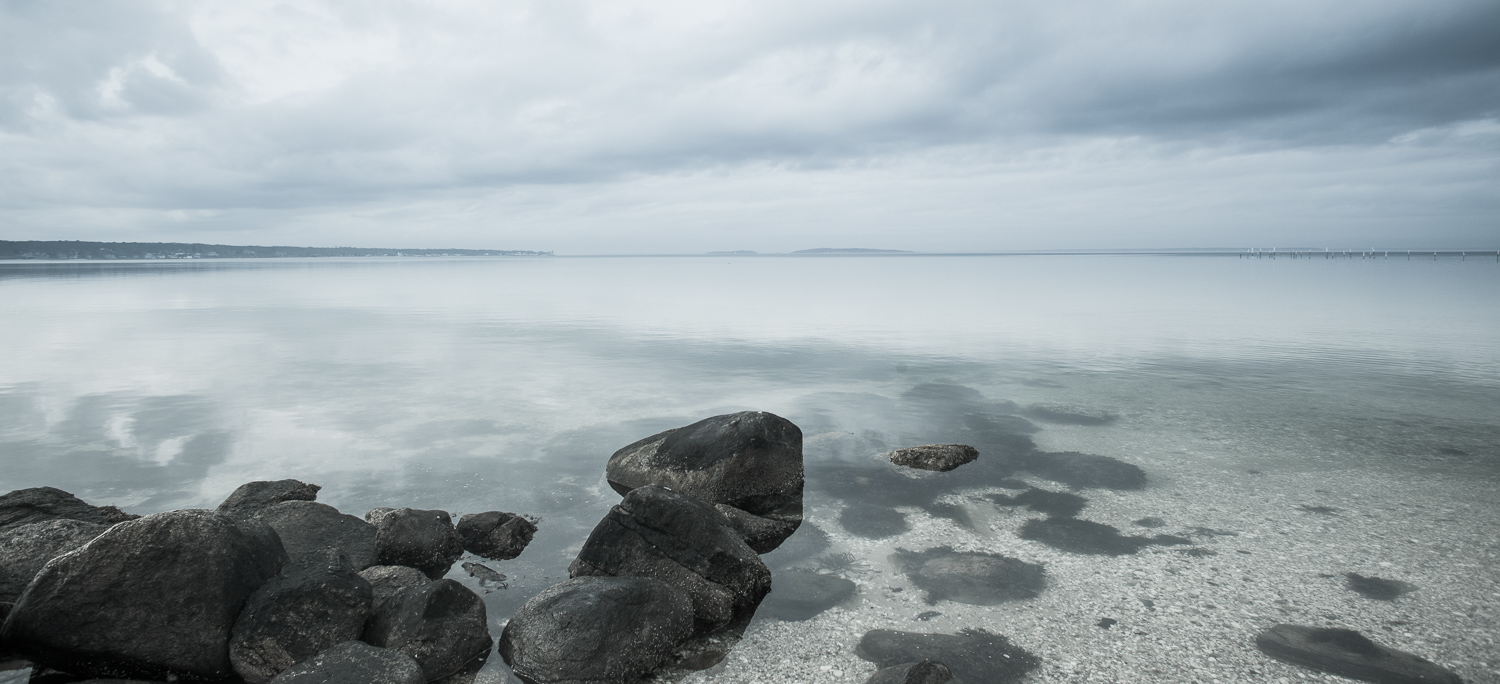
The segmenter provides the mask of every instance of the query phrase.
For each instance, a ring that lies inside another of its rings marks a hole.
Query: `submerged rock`
[[[809,619],[843,602],[853,596],[858,591],[854,582],[834,575],[795,570],[775,575],[771,591],[757,610],[758,614],[786,621],[801,621]]]
[[[1118,419],[1117,415],[1108,411],[1067,404],[1049,403],[1041,403],[1028,406],[1024,413],[1030,417],[1048,422],[1081,425],[1102,425],[1114,422]]]
[[[1190,544],[1191,540],[1181,537],[1169,535],[1157,535],[1153,537],[1129,536],[1121,535],[1118,529],[1105,524],[1073,518],[1049,518],[1044,520],[1032,519],[1023,524],[1019,533],[1020,538],[1038,542],[1065,552],[1095,555],[1110,555],[1114,556],[1134,554],[1142,548],[1153,545],[1181,545]]]
[[[1371,576],[1364,576],[1357,573],[1349,572],[1345,574],[1347,587],[1352,590],[1368,598],[1390,601],[1412,591],[1416,590],[1416,586],[1402,581],[1392,580]]]
[[[1034,452],[1022,459],[1024,469],[1042,477],[1078,488],[1103,488],[1119,490],[1144,489],[1147,480],[1145,472],[1137,466],[1111,457],[1075,452]]]
[[[230,640],[230,658],[236,673],[249,684],[263,684],[292,666],[339,644],[360,637],[372,611],[373,594],[369,583],[357,574],[343,557],[323,567],[300,568],[270,580],[250,597],[235,623]]]
[[[365,628],[363,640],[372,645],[399,651],[417,660],[429,682],[462,670],[469,662],[487,653],[494,642],[489,633],[485,604],[479,596],[456,581],[443,579],[420,586],[404,588],[377,607]]]
[[[935,444],[903,448],[892,451],[888,454],[889,461],[896,465],[931,471],[946,472],[973,461],[978,458],[979,452],[971,446],[959,444]]]
[[[1256,646],[1265,654],[1281,661],[1345,677],[1389,684],[1461,684],[1461,678],[1454,673],[1418,656],[1379,645],[1356,631],[1346,629],[1324,628],[1279,624],[1260,633],[1256,638]]]
[[[239,523],[206,510],[183,510],[157,514],[118,524],[82,548],[48,563],[21,595],[4,627],[3,640],[29,659],[85,676],[161,679],[171,676],[201,679],[221,679],[232,675],[228,646],[231,630],[246,599],[281,570],[287,559],[274,533],[264,526]]]
[[[14,525],[0,529],[0,604],[13,604],[35,575],[51,559],[80,547],[103,533],[109,526],[100,524],[60,518],[41,522]]]
[[[325,504],[302,500],[292,500],[270,505],[256,510],[252,515],[276,531],[293,565],[303,566],[319,565],[330,553],[341,554],[347,557],[356,572],[375,564],[377,534],[376,527],[355,516],[344,514]]]
[[[489,589],[507,589],[507,576],[485,565],[475,562],[463,562],[461,566],[467,574],[476,579],[482,588]]]
[[[535,522],[517,514],[497,511],[463,515],[455,528],[465,550],[490,560],[509,560],[518,557],[532,540],[538,528]]]
[[[429,578],[437,579],[445,575],[463,553],[462,543],[447,512],[438,510],[376,508],[367,513],[366,520],[375,525],[376,535],[375,541],[376,563],[383,565],[402,565],[422,570]]]
[[[689,596],[661,581],[639,577],[578,577],[550,587],[528,601],[511,619],[501,635],[498,650],[507,664],[526,681],[547,684],[566,682],[632,683],[672,661],[674,652],[694,633],[694,611]]]
[[[890,558],[899,571],[907,575],[915,585],[926,591],[928,603],[947,600],[973,605],[994,605],[1005,601],[1034,598],[1047,586],[1044,566],[996,554],[976,552],[956,552],[950,547],[939,547],[919,552],[897,549]]]
[[[109,526],[141,517],[136,515],[128,514],[113,506],[96,507],[86,503],[66,491],[51,487],[39,487],[12,491],[0,496],[0,529],[15,525],[42,522],[55,519],[68,519]]]
[[[1064,492],[1054,492],[1033,487],[1013,497],[1000,494],[993,494],[986,497],[998,505],[1005,506],[1025,506],[1032,510],[1054,516],[1067,517],[1076,516],[1087,504],[1088,500],[1080,495]]]
[[[903,533],[910,529],[905,515],[894,508],[872,504],[852,503],[840,513],[839,523],[846,531],[857,536],[872,539],[883,539]]]
[[[923,660],[919,662],[905,663],[880,669],[867,680],[864,684],[944,684],[953,680],[952,672],[945,664],[931,660]]]
[[[271,481],[254,481],[242,485],[229,495],[216,509],[217,513],[233,516],[251,514],[279,503],[291,501],[315,501],[321,486],[314,484],[309,484],[293,479]]]
[[[1019,680],[1040,664],[1040,658],[1010,643],[1007,637],[979,629],[966,629],[957,634],[923,634],[877,629],[866,633],[856,648],[855,654],[884,668],[926,660],[936,661],[946,665],[955,678],[969,683],[1004,684]]]
[[[693,424],[653,435],[616,451],[606,466],[606,480],[622,496],[639,487],[655,484],[667,487],[712,505],[723,504],[753,515],[791,525],[784,533],[788,537],[802,519],[804,476],[801,429],[786,419],[766,412],[743,412],[712,417]],[[784,540],[784,536],[757,544],[769,550]]]
[[[359,641],[352,640],[343,642],[289,668],[271,680],[273,684],[423,684],[426,680],[422,669],[411,657],[401,652],[372,646]]]

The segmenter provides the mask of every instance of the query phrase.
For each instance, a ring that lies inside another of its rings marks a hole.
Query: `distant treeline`
[[[449,256],[552,256],[551,251],[448,249],[397,249],[341,247],[246,246],[188,243],[87,242],[83,241],[0,241],[0,259],[156,259],[235,258],[408,256],[413,257]]]

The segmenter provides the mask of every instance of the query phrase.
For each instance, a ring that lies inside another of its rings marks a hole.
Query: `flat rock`
[[[1118,490],[1129,490],[1144,489],[1147,481],[1145,472],[1137,466],[1111,457],[1075,452],[1033,452],[1021,459],[1022,468],[1042,477],[1078,488],[1104,488]]]
[[[13,604],[35,575],[51,559],[84,545],[108,529],[108,525],[61,518],[41,522],[21,524],[0,528],[0,604]]]
[[[1345,574],[1347,588],[1368,598],[1390,601],[1412,591],[1416,590],[1416,586],[1406,582],[1371,576],[1364,576],[1357,573],[1349,572]]]
[[[840,512],[839,525],[851,534],[870,539],[883,539],[903,533],[910,529],[905,515],[893,507],[856,502],[848,505]]]
[[[888,455],[890,462],[896,465],[931,471],[946,472],[978,459],[979,453],[974,447],[960,444],[934,444],[909,447],[891,451]]]
[[[113,506],[96,507],[86,503],[66,491],[51,487],[38,487],[13,491],[0,496],[0,528],[63,518],[104,525],[112,525],[141,517],[126,513]]]
[[[1353,630],[1279,624],[1260,633],[1256,638],[1256,646],[1265,654],[1281,661],[1341,676],[1384,684],[1462,684],[1458,675],[1416,655],[1382,646]]]
[[[471,661],[487,653],[494,642],[489,633],[485,604],[478,595],[454,580],[442,579],[421,586],[404,588],[376,608],[365,629],[363,640],[372,645],[396,650],[415,658],[430,682],[461,670]]]
[[[377,528],[356,516],[344,514],[331,506],[311,501],[291,500],[266,506],[254,513],[254,517],[276,531],[293,565],[308,566],[320,564],[330,552],[344,554],[356,571],[372,566],[376,561]]]
[[[1102,425],[1111,423],[1119,419],[1116,414],[1104,410],[1068,404],[1052,403],[1039,403],[1028,406],[1024,413],[1030,417],[1048,422],[1079,425]]]
[[[936,661],[946,665],[954,677],[965,682],[983,682],[987,684],[1003,684],[1019,680],[1040,664],[1040,658],[1010,643],[1007,637],[978,629],[966,629],[957,634],[923,634],[877,629],[866,633],[856,647],[855,654],[883,668],[926,660]]]
[[[724,504],[756,516],[787,523],[793,532],[802,519],[804,475],[801,429],[786,419],[766,412],[744,412],[710,417],[693,424],[653,435],[616,451],[606,466],[606,479],[622,496],[635,488],[652,484],[665,486],[710,504]]]
[[[299,568],[270,580],[251,595],[235,624],[230,639],[230,658],[236,673],[249,684],[264,684],[288,668],[339,644],[360,637],[372,611],[373,594],[369,583],[357,574],[343,557],[324,567]]]
[[[898,549],[890,556],[893,564],[911,579],[916,586],[926,591],[928,603],[947,600],[973,605],[993,605],[1006,601],[1033,598],[1046,588],[1045,567],[997,554],[976,552],[956,552],[950,547],[939,547],[919,552]]]
[[[880,669],[869,678],[865,684],[943,684],[954,681],[952,673],[946,665],[931,659],[918,662],[900,664]]]
[[[716,509],[685,494],[655,485],[646,485],[633,490],[598,523],[569,568],[571,577],[592,576],[648,577],[658,579],[685,593],[692,600],[699,633],[712,633],[732,623],[746,623],[770,588],[772,575],[757,554],[734,532]]]
[[[491,560],[509,560],[518,557],[534,537],[538,528],[535,522],[517,514],[497,511],[463,515],[455,528],[465,550]]]
[[[409,656],[401,652],[372,646],[359,641],[345,641],[284,671],[271,681],[275,684],[423,684],[426,680],[420,666]]]
[[[691,600],[682,592],[659,580],[637,577],[578,577],[547,588],[529,601],[511,618],[500,638],[498,650],[507,664],[526,681],[546,684],[587,682],[632,683],[671,662],[674,653],[694,632],[694,613]]]
[[[775,574],[771,590],[758,609],[756,613],[786,621],[801,621],[809,619],[845,601],[855,595],[857,588],[854,582],[835,575],[806,571],[793,571]]]
[[[291,501],[315,501],[318,493],[321,489],[320,485],[306,483],[293,479],[271,481],[253,481],[240,486],[221,503],[215,511],[221,514],[233,516],[253,513],[279,503]]]
[[[1020,538],[1038,542],[1062,551],[1079,554],[1116,556],[1133,554],[1145,547],[1155,545],[1183,545],[1192,543],[1188,538],[1170,535],[1157,535],[1150,537],[1121,535],[1118,529],[1105,524],[1073,518],[1061,518],[1055,517],[1043,520],[1032,519],[1023,524],[1019,532]]]
[[[169,675],[192,679],[221,679],[233,675],[228,646],[231,630],[246,599],[276,574],[288,560],[273,531],[261,524],[241,523],[206,510],[182,510],[156,514],[115,525],[85,546],[46,564],[19,598],[0,636],[17,652],[31,660],[67,670],[84,677],[164,679]]]
[[[376,526],[376,563],[383,565],[403,565],[419,569],[433,579],[441,578],[463,554],[463,546],[447,511],[434,510],[376,508],[366,515],[366,520]]]

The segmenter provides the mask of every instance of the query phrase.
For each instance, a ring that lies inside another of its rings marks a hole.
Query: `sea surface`
[[[538,516],[541,532],[520,559],[489,564],[509,576],[509,588],[485,593],[494,636],[523,601],[558,580],[591,528],[619,497],[603,482],[604,464],[614,450],[648,435],[722,413],[758,409],[787,417],[804,432],[809,520],[857,565],[823,564],[859,580],[861,601],[902,616],[889,551],[940,542],[1052,563],[1050,593],[1081,606],[1079,635],[1009,632],[1046,662],[1034,681],[1082,681],[1130,659],[1090,652],[1097,617],[1141,610],[1132,597],[1090,609],[1086,598],[1101,591],[1159,591],[1148,586],[1071,584],[1070,563],[1098,575],[1134,557],[1070,556],[1015,535],[1030,513],[980,503],[995,482],[956,480],[952,492],[973,514],[953,521],[875,487],[857,498],[910,518],[911,531],[883,540],[850,534],[838,521],[853,496],[823,488],[824,473],[880,466],[876,453],[913,444],[959,442],[1028,439],[1040,450],[1096,453],[1140,465],[1150,484],[1139,493],[1077,490],[1126,535],[1130,518],[1172,512],[1167,533],[1211,525],[1239,535],[1199,541],[1225,559],[1266,559],[1269,587],[1303,583],[1313,606],[1305,616],[1247,594],[1238,628],[1180,625],[1228,651],[1235,668],[1201,674],[1182,663],[1137,681],[1231,680],[1245,672],[1295,677],[1291,666],[1259,662],[1249,642],[1258,627],[1295,620],[1384,629],[1388,642],[1452,666],[1470,681],[1500,681],[1500,303],[1500,264],[1491,259],[1253,259],[1218,256],[905,256],[304,259],[0,263],[0,492],[48,484],[137,514],[216,505],[242,482],[292,477],[323,486],[319,500],[356,515],[378,506],[437,508],[458,514],[496,509]],[[772,636],[798,628],[761,619],[727,665],[698,678],[739,681],[789,665]],[[1420,587],[1393,605],[1414,615],[1399,621],[1329,577],[1364,567]],[[990,609],[935,604],[963,624],[892,619],[891,628],[933,632],[977,625],[1004,634],[1018,603]],[[863,681],[872,668],[835,645],[809,659],[805,681]],[[1037,405],[1064,405],[1108,416],[1100,425],[1060,420]],[[818,619],[851,628],[841,643],[858,638],[847,606]],[[1152,549],[1165,564],[1199,562],[1172,549]],[[1110,647],[1150,659],[1148,647],[1122,642]],[[1066,485],[1028,476],[1030,485],[1071,492]],[[1167,624],[1136,631],[1172,634]],[[479,587],[456,566],[451,576]],[[484,671],[504,672],[496,656]]]

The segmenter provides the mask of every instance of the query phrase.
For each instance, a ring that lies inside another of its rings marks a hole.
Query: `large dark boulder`
[[[1047,586],[1044,566],[993,553],[971,552],[957,552],[949,547],[939,547],[915,553],[898,548],[891,558],[893,564],[910,578],[915,585],[926,591],[928,603],[947,600],[973,605],[994,605],[1005,601],[1034,598]]]
[[[733,623],[746,623],[770,588],[772,575],[757,554],[733,531],[715,508],[684,494],[660,486],[646,485],[633,490],[599,522],[569,568],[571,577],[592,576],[648,577],[658,579],[687,594],[692,599],[699,632],[710,633]]]
[[[260,509],[254,516],[277,532],[292,564],[300,566],[317,565],[331,552],[344,554],[357,572],[376,563],[377,528],[356,516],[341,513],[330,505],[310,501],[294,500],[274,504]]]
[[[1279,624],[1260,633],[1255,639],[1258,649],[1275,659],[1341,676],[1386,684],[1462,684],[1461,678],[1456,674],[1416,655],[1383,646],[1352,630]]]
[[[372,589],[342,556],[322,567],[299,568],[271,580],[250,596],[231,633],[230,658],[236,673],[249,684],[263,684],[293,665],[336,645],[360,637],[372,611]]]
[[[694,622],[692,603],[684,593],[658,580],[635,577],[579,577],[552,586],[531,599],[512,617],[501,635],[498,651],[519,677],[528,682],[545,684],[590,682],[629,684],[669,663],[678,647],[693,634]]]
[[[447,512],[435,510],[377,508],[369,512],[365,518],[376,527],[376,563],[383,565],[403,565],[419,569],[433,579],[442,578],[463,553],[462,543]]]
[[[281,673],[271,680],[273,684],[423,684],[426,680],[421,668],[411,657],[401,652],[372,646],[359,641],[346,641],[303,661]]]
[[[877,629],[866,633],[856,647],[855,654],[884,668],[906,663],[932,660],[945,664],[955,678],[970,683],[1004,684],[1017,681],[1041,663],[1036,656],[1010,643],[1007,637],[978,629],[966,629],[957,634],[923,634]]]
[[[648,437],[614,452],[606,467],[606,479],[622,496],[639,487],[652,484],[668,487],[710,504],[725,504],[750,514],[790,525],[780,539],[768,539],[757,546],[773,548],[793,532],[802,519],[804,474],[801,430],[788,420],[766,412],[744,412],[717,416]]]
[[[363,640],[375,646],[397,650],[415,659],[430,682],[462,670],[469,662],[487,653],[494,642],[489,633],[485,604],[478,595],[454,580],[441,579],[421,586],[405,588],[377,607],[365,629]]]
[[[465,550],[491,560],[509,560],[518,557],[532,540],[538,528],[535,522],[517,514],[497,511],[463,515],[457,524],[456,531]]]
[[[372,589],[373,605],[377,610],[385,602],[406,588],[423,586],[433,581],[418,569],[405,566],[373,566],[360,571],[359,576],[367,581]]]
[[[757,610],[758,614],[786,621],[806,621],[856,595],[857,587],[852,581],[833,575],[802,570],[794,570],[775,574],[771,592]]]
[[[39,487],[12,491],[0,496],[0,528],[21,524],[33,523],[62,518],[105,525],[111,525],[139,518],[139,516],[126,513],[113,506],[94,507],[65,491],[51,487]]]
[[[242,485],[229,495],[217,508],[216,512],[232,516],[252,514],[260,510],[283,502],[294,501],[315,501],[321,487],[315,484],[311,484],[292,479],[273,481],[256,481]]]
[[[971,446],[959,444],[935,444],[910,447],[894,450],[888,454],[889,461],[896,465],[931,471],[946,472],[973,461],[978,458],[979,452]]]
[[[35,575],[51,559],[80,547],[103,533],[109,526],[100,524],[60,518],[42,522],[23,524],[0,528],[0,604],[13,604]]]
[[[116,525],[83,547],[49,562],[20,596],[0,636],[11,648],[29,659],[82,676],[113,678],[212,680],[232,675],[228,644],[233,625],[248,597],[279,572],[288,559],[273,531],[256,523],[241,523],[206,510],[183,510],[161,513]]]

